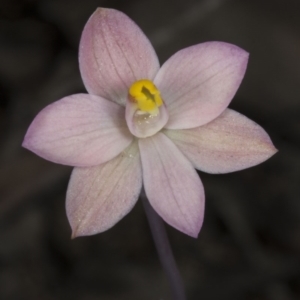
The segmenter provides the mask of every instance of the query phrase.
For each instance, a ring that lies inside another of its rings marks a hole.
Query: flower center
[[[131,86],[129,90],[129,100],[137,104],[138,109],[142,112],[146,112],[152,115],[157,115],[159,112],[158,108],[163,104],[163,102],[160,95],[160,92],[153,83],[149,80],[140,80],[135,82],[131,85]]]
[[[132,134],[138,137],[142,138],[150,136],[154,134],[160,130],[165,125],[168,120],[168,114],[165,106],[161,97],[160,92],[151,80],[143,79],[137,81],[132,84],[129,90],[128,100],[126,107],[126,120],[129,128]]]

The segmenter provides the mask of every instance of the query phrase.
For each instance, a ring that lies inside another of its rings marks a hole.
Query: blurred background
[[[48,104],[64,96],[85,91],[78,68],[78,44],[84,24],[98,6],[120,9],[131,17],[147,34],[154,46],[162,63],[179,49],[206,41],[217,40],[235,44],[250,52],[249,66],[242,85],[230,106],[260,124],[270,135],[279,152],[267,162],[247,170],[225,175],[210,175],[199,172],[206,190],[206,208],[204,225],[198,239],[193,239],[167,226],[169,236],[185,285],[189,300],[293,300],[300,299],[300,57],[300,0],[153,0],[110,0],[0,0],[0,262],[0,299],[77,300],[136,300],[170,300],[167,282],[157,256],[142,206],[140,201],[130,214],[109,231],[99,235],[71,240],[71,231],[65,214],[65,196],[71,168],[47,162],[20,146],[26,130],[36,114]]]

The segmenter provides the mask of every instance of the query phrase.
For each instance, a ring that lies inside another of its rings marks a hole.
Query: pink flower
[[[90,235],[105,231],[113,226],[132,209],[138,199],[143,184],[149,201],[158,214],[170,225],[191,236],[197,237],[203,222],[205,196],[202,184],[194,168],[210,173],[227,173],[257,165],[272,156],[276,151],[267,133],[257,124],[227,107],[237,91],[246,70],[248,53],[236,46],[222,42],[208,42],[192,46],[176,53],[160,67],[153,47],[138,26],[124,14],[116,10],[99,8],[89,19],[82,34],[79,52],[80,71],[88,94],[77,94],[66,97],[44,108],[36,117],[30,126],[24,139],[23,146],[42,157],[56,163],[74,166],[67,193],[66,209],[74,236]]]

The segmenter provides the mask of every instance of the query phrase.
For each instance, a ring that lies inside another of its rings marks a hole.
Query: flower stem
[[[173,255],[172,251],[167,235],[165,227],[163,221],[160,217],[155,211],[150,204],[144,192],[142,192],[141,196],[143,204],[147,217],[152,234],[156,247],[160,260],[168,279],[171,288],[173,300],[186,300],[183,283]]]

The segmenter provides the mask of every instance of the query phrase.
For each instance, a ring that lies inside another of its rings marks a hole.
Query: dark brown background
[[[200,174],[205,186],[207,202],[204,225],[198,239],[194,240],[168,227],[168,232],[185,284],[189,300],[300,300],[300,156],[300,1],[296,0],[197,0],[113,1],[79,0],[0,0],[0,164],[0,299],[63,300],[102,300],[169,299],[168,286],[156,255],[141,203],[116,226],[105,233],[91,237],[70,240],[71,231],[66,218],[64,205],[66,189],[71,168],[52,164],[20,147],[26,129],[38,111],[48,104],[66,95],[84,91],[79,72],[77,59],[78,43],[83,26],[97,6],[119,8],[137,22],[153,43],[162,62],[181,48],[209,40],[219,40],[236,44],[250,52],[249,68],[241,87],[230,106],[262,125],[270,135],[280,152],[267,162],[251,169],[225,175]]]

